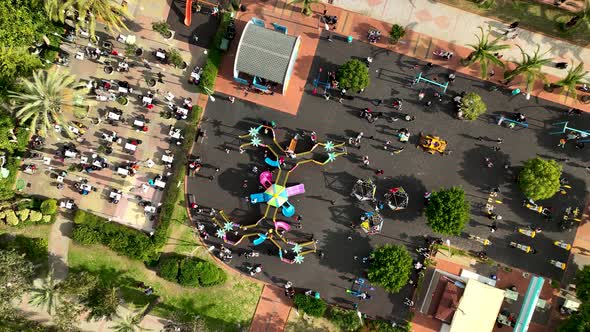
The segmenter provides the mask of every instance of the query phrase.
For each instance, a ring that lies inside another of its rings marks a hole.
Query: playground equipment
[[[289,217],[293,216],[295,212],[295,207],[288,202],[289,197],[305,193],[305,188],[303,184],[287,187],[272,182],[272,173],[268,171],[260,173],[259,178],[260,183],[266,190],[262,193],[255,193],[250,195],[250,201],[252,204],[265,203],[276,208],[280,208],[284,216]]]
[[[565,263],[555,260],[552,259],[549,261],[551,265],[552,265],[563,270],[565,270],[567,266],[566,263]]]
[[[422,76],[423,74],[421,71],[417,76],[414,81],[414,84],[417,84],[421,82],[422,81],[433,85],[438,87],[442,89],[442,93],[445,94],[448,87],[449,82],[447,82],[443,84],[440,83],[432,80],[430,80]]]
[[[510,246],[514,248],[518,249],[526,253],[536,253],[536,250],[534,249],[530,246],[525,245],[514,242],[510,242]]]
[[[361,223],[360,222],[360,227],[363,231],[369,235],[377,234],[381,232],[383,224],[383,219],[380,214],[376,211],[372,212],[365,212],[361,215],[360,219]]]
[[[524,128],[528,128],[529,124],[526,120],[526,118],[522,119],[519,112],[519,114],[515,114],[513,118],[512,119],[503,115],[502,115],[498,118],[497,125],[501,125],[506,122],[506,127],[513,129],[517,126],[523,127]]]
[[[346,289],[346,293],[359,298],[364,299],[370,298],[370,297],[367,292],[368,291],[373,291],[376,289],[370,285],[366,279],[362,278],[358,278],[353,281],[353,282],[350,288],[351,289]]]
[[[529,238],[533,238],[535,237],[537,232],[531,229],[523,228],[517,228],[517,232],[526,236],[531,237]]]
[[[351,195],[353,197],[360,201],[375,201],[376,186],[370,177],[365,180],[358,179],[354,185]]]
[[[567,251],[571,250],[572,247],[571,244],[566,243],[562,241],[554,241],[554,245]]]
[[[396,187],[388,190],[384,195],[385,202],[390,209],[394,211],[405,209],[408,206],[409,200],[408,194],[406,192],[402,187]]]
[[[323,68],[319,67],[318,72],[316,77],[313,81],[313,84],[314,88],[320,87],[327,91],[331,88],[332,84],[331,82],[327,81],[321,81],[321,75],[323,71]],[[328,75],[328,79],[331,79],[330,75],[329,77]]]
[[[545,207],[539,205],[531,199],[524,199],[523,202],[523,206],[530,210],[534,211],[544,216],[545,218],[550,219],[552,218],[552,212],[551,208]]]
[[[559,130],[554,132],[550,132],[551,135],[563,135],[567,132],[569,131],[571,133],[579,134],[580,138],[584,138],[582,139],[578,139],[578,142],[590,142],[590,133],[589,131],[581,130],[571,127],[568,126],[569,122],[567,121],[563,121],[565,122],[558,122],[553,124],[553,126],[559,128]]]
[[[447,145],[447,141],[443,140],[437,136],[425,135],[421,132],[420,135],[418,146],[423,148],[427,153],[433,154],[437,152],[444,155]]]
[[[484,246],[488,246],[492,244],[489,240],[476,235],[470,234],[469,233],[468,238],[471,240],[475,240],[475,241],[480,243],[484,245]]]

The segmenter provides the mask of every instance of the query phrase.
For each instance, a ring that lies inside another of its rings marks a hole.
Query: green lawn
[[[528,0],[487,0],[492,6],[479,6],[475,1],[469,0],[441,0],[439,2],[483,16],[497,19],[509,23],[516,21],[520,21],[520,27],[540,32],[547,35],[556,37],[567,40],[579,45],[586,46],[590,44],[590,31],[584,28],[573,31],[564,32],[559,29],[556,22],[567,22],[574,14],[566,10],[550,5]]]
[[[28,237],[35,238],[40,238],[48,240],[50,231],[52,226],[51,224],[41,224],[31,225],[20,227],[15,227],[9,226],[3,223],[0,223],[0,234],[4,234],[21,235]]]
[[[300,311],[298,314],[294,308],[291,312],[285,328],[285,332],[339,332],[342,330],[330,322],[327,318],[321,317],[316,317],[306,316],[305,319]]]
[[[255,310],[262,286],[235,275],[230,274],[225,285],[206,288],[184,288],[177,284],[166,281],[158,277],[155,272],[145,267],[143,263],[120,256],[102,246],[82,246],[72,243],[69,250],[69,264],[71,268],[85,269],[99,273],[106,280],[110,280],[120,287],[125,302],[137,305],[142,305],[153,299],[145,295],[134,286],[140,281],[154,288],[156,294],[160,296],[160,302],[151,313],[158,316],[167,317],[174,311],[183,311],[197,314],[204,318],[212,331],[235,331],[238,323],[242,326],[248,326]],[[205,250],[199,250],[200,254],[206,257]]]

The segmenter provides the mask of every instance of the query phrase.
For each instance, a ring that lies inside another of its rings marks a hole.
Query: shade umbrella
[[[282,206],[286,201],[287,203],[288,197],[287,192],[285,187],[279,185],[273,184],[268,188],[265,192],[266,195],[270,196],[270,198],[267,202],[270,206],[278,207]]]

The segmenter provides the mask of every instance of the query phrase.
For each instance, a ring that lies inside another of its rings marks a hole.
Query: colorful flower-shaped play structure
[[[277,247],[280,259],[284,262],[302,264],[306,254],[316,252],[316,240],[298,242],[287,239],[286,235],[290,231],[291,227],[287,222],[276,219],[279,212],[286,217],[291,217],[295,215],[295,206],[288,201],[290,197],[305,193],[305,184],[298,184],[291,186],[287,186],[288,176],[301,165],[308,163],[323,165],[335,161],[337,157],[346,154],[345,143],[335,144],[329,141],[325,143],[314,143],[310,150],[297,153],[296,148],[302,137],[296,134],[285,149],[277,142],[274,129],[269,126],[261,125],[255,128],[250,128],[248,134],[239,137],[248,141],[240,146],[240,150],[249,146],[265,148],[275,157],[265,157],[265,163],[275,168],[275,171],[265,171],[260,174],[258,180],[265,190],[263,192],[250,194],[249,200],[253,204],[266,204],[264,214],[256,223],[245,226],[232,222],[224,212],[220,210],[219,215],[222,220],[215,216],[211,219],[217,226],[216,236],[222,239],[226,244],[237,245],[243,240],[250,237],[256,237],[252,242],[255,247],[267,241]],[[323,160],[308,158],[319,147],[323,147],[326,156],[316,153],[312,155]],[[272,221],[273,228],[265,228],[260,224],[268,218]],[[272,145],[263,143],[265,136],[272,139]],[[290,167],[287,171],[287,164],[284,158],[288,158]],[[272,176],[276,171],[276,177]],[[272,209],[272,220],[270,217]]]

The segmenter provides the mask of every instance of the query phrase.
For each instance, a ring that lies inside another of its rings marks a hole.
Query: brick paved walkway
[[[270,285],[265,285],[250,327],[250,332],[279,332],[284,331],[291,309],[292,303],[284,296],[283,289]]]

